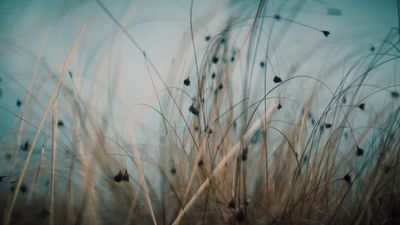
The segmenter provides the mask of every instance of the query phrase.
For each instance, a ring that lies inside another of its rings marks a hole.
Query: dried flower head
[[[351,174],[347,174],[342,178],[348,183],[350,183],[352,179],[350,175]]]
[[[190,86],[191,80],[190,82],[190,77],[189,77],[185,79],[183,83],[184,83],[185,86]]]
[[[273,81],[275,83],[281,83],[282,81],[282,79],[280,77],[276,76],[274,76]]]
[[[363,156],[364,154],[364,149],[363,149],[357,145],[357,149],[356,152],[357,156]]]
[[[113,180],[118,183],[122,181],[123,179],[123,175],[121,171],[119,171],[117,175],[114,176]]]
[[[193,103],[189,108],[189,110],[192,114],[197,115],[199,115],[199,111],[194,105]]]

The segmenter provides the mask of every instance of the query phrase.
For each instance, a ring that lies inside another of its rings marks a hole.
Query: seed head
[[[122,178],[123,181],[129,182],[129,175],[127,171],[127,170],[126,168]]]
[[[184,82],[183,82],[185,86],[190,86],[190,78],[189,77],[185,79]]]
[[[21,148],[21,150],[26,152],[27,151],[29,150],[30,146],[29,142],[27,141],[25,141],[21,146],[20,150]]]
[[[241,155],[241,157],[242,161],[246,161],[247,159],[248,149],[249,148],[245,147],[242,152]]]
[[[273,78],[273,82],[276,83],[281,83],[282,81],[282,79],[280,77],[276,76]]]
[[[281,18],[282,17],[278,14],[276,14],[272,17],[276,20],[280,20]]]
[[[219,60],[220,59],[216,56],[213,56],[212,61],[212,63],[217,64]]]
[[[57,125],[59,127],[64,127],[64,122],[62,120],[58,120]]]
[[[123,175],[121,171],[120,170],[118,174],[113,177],[115,178],[113,178],[115,182],[120,183],[123,179]]]
[[[375,51],[375,47],[373,46],[371,46],[370,49],[371,52],[374,52]]]
[[[346,174],[343,178],[347,183],[351,183],[351,178],[350,174]]]
[[[358,105],[358,108],[362,110],[366,109],[365,108],[365,103],[362,103]]]
[[[193,114],[197,116],[198,114],[199,116],[199,110],[195,108],[197,107],[193,106],[195,105],[193,104],[189,107],[189,111]]]
[[[331,34],[330,33],[329,31],[321,31],[325,37],[327,37]]]
[[[357,156],[363,156],[364,152],[364,150],[360,147],[357,145],[357,149],[356,152]]]
[[[28,190],[27,186],[23,183],[22,183],[20,187],[20,191],[23,193],[26,193]]]
[[[324,131],[325,127],[322,123],[319,128],[319,131],[322,133]]]

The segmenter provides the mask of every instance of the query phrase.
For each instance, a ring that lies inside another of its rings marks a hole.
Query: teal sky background
[[[0,5],[0,72],[2,93],[0,115],[0,129],[3,135],[16,127],[15,114],[20,114],[22,109],[15,106],[16,99],[24,101],[35,70],[36,59],[41,58],[36,85],[43,85],[37,100],[45,106],[50,91],[54,86],[54,76],[59,76],[80,32],[84,30],[78,51],[68,65],[67,71],[72,71],[83,99],[106,98],[110,83],[118,76],[119,85],[115,95],[113,121],[119,125],[121,131],[130,130],[140,122],[147,121],[155,126],[160,119],[139,103],[157,105],[154,93],[141,52],[120,31],[94,0],[72,0],[68,1],[54,0],[31,1],[27,0],[1,0]],[[346,0],[324,1],[314,0],[312,1],[269,1],[266,14],[271,15],[279,13],[283,18],[295,16],[295,20],[317,28],[329,30],[331,34],[325,43],[328,47],[318,49],[313,58],[301,64],[299,71],[310,74],[317,74],[327,63],[328,55],[336,60],[340,60],[350,51],[365,49],[363,54],[367,54],[371,46],[376,46],[388,33],[394,27],[398,26],[396,0]],[[179,57],[179,49],[188,41],[190,0],[172,0],[110,1],[102,0],[104,4],[143,48],[162,75],[166,80],[170,71],[174,57]],[[194,24],[195,42],[200,55],[207,45],[203,38],[207,35],[214,37],[224,28],[228,16],[239,16],[254,15],[258,1],[220,0],[222,1],[194,1]],[[280,21],[277,26],[290,25],[289,32],[282,37],[276,36],[274,40],[283,39],[276,52],[277,70],[284,76],[290,72],[291,63],[301,60],[300,52],[312,49],[322,40],[321,34],[303,27]],[[177,85],[181,85],[178,80],[193,75],[193,68],[189,70],[189,65],[185,65],[175,80]],[[31,103],[36,106],[25,109],[33,112],[32,121],[36,122],[42,111],[35,103]],[[99,100],[94,106],[100,114],[108,107]],[[341,72],[345,71],[354,59],[342,62]],[[396,82],[397,75],[393,74],[385,78],[388,82]],[[162,92],[163,87],[160,81],[155,79],[156,89]],[[126,114],[130,118],[129,122],[125,122]],[[271,23],[266,23],[266,31]],[[300,3],[301,8],[293,7]],[[71,84],[67,78],[67,86]]]

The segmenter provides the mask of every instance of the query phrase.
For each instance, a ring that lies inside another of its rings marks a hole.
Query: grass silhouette
[[[46,91],[40,85],[42,77],[35,71],[30,86],[21,88],[27,93],[24,99],[12,99],[14,108],[1,103],[0,109],[14,118],[17,124],[2,137],[0,177],[0,213],[3,225],[14,224],[400,224],[400,177],[400,105],[398,101],[398,83],[385,80],[383,73],[397,73],[396,64],[400,57],[398,28],[392,28],[384,40],[360,50],[358,45],[345,54],[348,59],[324,60],[325,64],[318,75],[304,73],[303,65],[313,66],[320,50],[334,51],[337,43],[329,43],[336,33],[297,21],[296,16],[301,7],[297,6],[286,15],[268,12],[268,1],[251,1],[246,9],[241,1],[232,7],[232,14],[218,34],[202,34],[194,17],[197,1],[190,1],[188,29],[181,41],[171,66],[171,74],[162,74],[151,57],[104,1],[96,0],[93,6],[114,23],[117,33],[124,36],[141,55],[154,91],[155,106],[147,102],[139,105],[152,113],[152,120],[159,121],[157,132],[146,131],[146,125],[133,127],[128,139],[119,134],[124,131],[111,120],[118,97],[117,76],[112,76],[110,83],[116,82],[113,90],[108,92],[93,84],[94,93],[87,100],[79,79],[81,72],[75,72],[73,68],[75,57],[79,52],[85,29],[79,31],[59,75],[54,74],[48,67],[46,79],[53,82],[52,90]],[[281,59],[279,47],[291,30],[303,29],[308,35],[316,33],[318,43],[307,45],[293,57]],[[5,82],[22,83],[11,75],[2,72],[1,91]],[[110,111],[103,116],[95,106],[98,100]],[[327,6],[328,15],[341,16],[342,10]],[[133,138],[140,134],[145,144],[138,144]],[[287,73],[284,63],[290,64]]]

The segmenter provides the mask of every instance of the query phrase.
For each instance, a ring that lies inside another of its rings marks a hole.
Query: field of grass
[[[135,21],[136,3],[117,2],[94,0],[81,2],[67,13],[76,16],[76,11],[87,9],[84,20],[74,19],[74,33],[63,32],[63,28],[44,25],[37,33],[56,32],[35,41],[22,37],[23,47],[4,37],[0,38],[0,128],[0,216],[2,224],[152,224],[156,225],[169,224],[289,224],[400,224],[400,116],[399,85],[400,33],[398,27],[378,28],[362,24],[360,28],[326,24],[324,18],[342,18],[347,9],[336,8],[333,1],[221,1],[215,3],[196,1],[164,1],[166,5],[181,4],[186,20],[176,22],[183,32],[174,35],[180,38],[171,44],[161,35],[138,37],[142,35],[138,26],[146,33],[153,33],[154,23],[172,33],[177,30],[162,25],[172,21],[154,16],[164,7],[150,7],[149,16]],[[61,51],[50,40],[55,37],[65,42],[61,61],[48,55],[49,51]],[[162,52],[148,51],[147,46],[157,40],[174,51]],[[64,13],[56,21],[68,21],[72,18]],[[130,102],[142,95],[146,96],[135,104]],[[27,72],[17,72],[26,64]],[[398,5],[390,1],[396,12]]]

